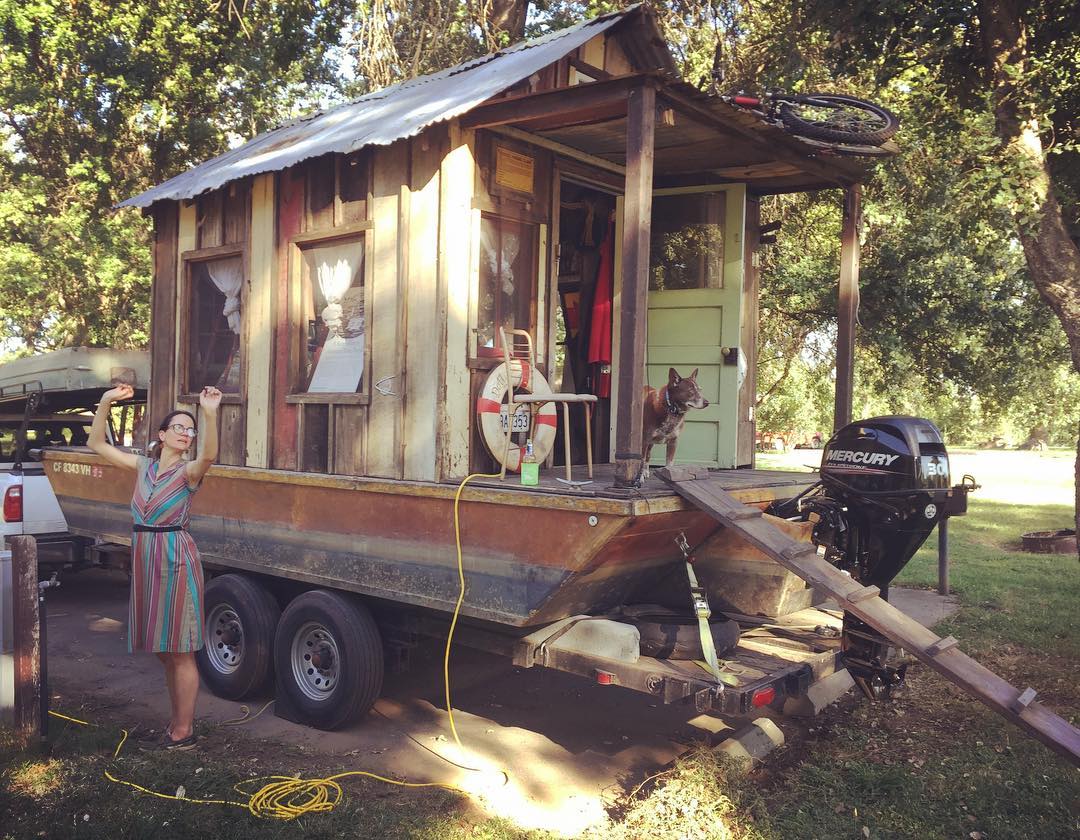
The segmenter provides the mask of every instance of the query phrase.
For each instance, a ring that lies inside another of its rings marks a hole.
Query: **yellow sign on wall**
[[[529,193],[533,193],[534,175],[534,159],[528,156],[497,145],[496,150],[496,165],[495,180],[496,184],[518,191]]]

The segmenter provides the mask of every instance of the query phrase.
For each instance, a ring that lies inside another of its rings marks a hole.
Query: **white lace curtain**
[[[214,285],[225,297],[223,312],[233,333],[239,335],[241,330],[240,297],[243,279],[242,259],[238,256],[207,262],[205,265],[206,271]]]
[[[332,334],[341,332],[343,326],[342,322],[343,310],[342,301],[361,266],[363,247],[361,243],[351,242],[346,244],[322,246],[314,250],[313,255],[315,277],[326,304],[321,314],[322,319]]]
[[[502,288],[503,293],[509,296],[514,295],[514,278],[512,266],[518,255],[520,248],[520,238],[516,232],[502,231],[501,275],[499,270],[498,248],[499,240],[497,225],[483,225],[481,235],[483,255],[492,276],[501,276]]]

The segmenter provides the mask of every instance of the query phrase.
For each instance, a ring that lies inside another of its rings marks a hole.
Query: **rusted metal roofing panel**
[[[399,83],[362,97],[347,105],[300,119],[264,133],[246,143],[121,203],[119,207],[148,207],[160,200],[191,198],[233,180],[260,173],[282,170],[299,162],[331,152],[348,153],[370,145],[386,145],[417,134],[430,125],[456,117],[548,66],[641,9],[635,6],[622,11],[601,16],[437,73]]]

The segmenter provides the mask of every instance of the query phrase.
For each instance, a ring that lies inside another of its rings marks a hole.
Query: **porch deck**
[[[508,472],[505,479],[492,478],[474,479],[468,486],[516,490],[526,493],[540,493],[615,499],[638,498],[665,498],[677,495],[666,483],[653,475],[637,490],[614,487],[615,464],[595,464],[593,482],[581,486],[569,485],[558,479],[564,478],[564,468],[560,466],[541,470],[537,487],[522,485],[518,474]],[[769,488],[790,488],[791,496],[816,480],[816,473],[752,469],[727,469],[714,471],[721,486],[725,491],[753,490]],[[585,465],[574,465],[572,473],[574,483],[588,479]],[[452,479],[446,482],[457,484],[461,479]]]

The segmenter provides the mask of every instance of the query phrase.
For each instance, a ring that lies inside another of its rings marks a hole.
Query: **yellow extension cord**
[[[368,777],[388,784],[411,788],[439,788],[464,793],[468,792],[452,784],[439,782],[417,783],[399,781],[366,771],[347,771],[324,778],[311,779],[283,776],[256,777],[234,785],[234,791],[249,798],[247,802],[219,799],[197,799],[161,793],[115,776],[107,768],[103,773],[107,780],[158,798],[202,805],[223,805],[244,808],[256,817],[290,820],[306,814],[331,811],[340,801],[344,794],[338,780],[358,776]],[[459,581],[459,592],[447,638],[444,656],[444,673],[446,705],[451,732],[459,749],[464,751],[454,723],[450,694],[449,659],[453,637],[465,593],[465,583],[460,534],[459,507],[460,497],[467,483],[476,478],[496,478],[500,474],[471,474],[460,483],[454,498],[454,521]],[[255,715],[249,717],[247,706],[243,717],[227,721],[222,725],[234,725],[252,720],[269,706],[269,702]],[[88,722],[50,710],[49,715],[83,726],[95,726]],[[112,758],[117,759],[129,733],[122,728],[122,736]],[[252,784],[268,782],[251,793]],[[504,784],[509,780],[508,774],[503,769]],[[464,767],[472,772],[480,769]]]

